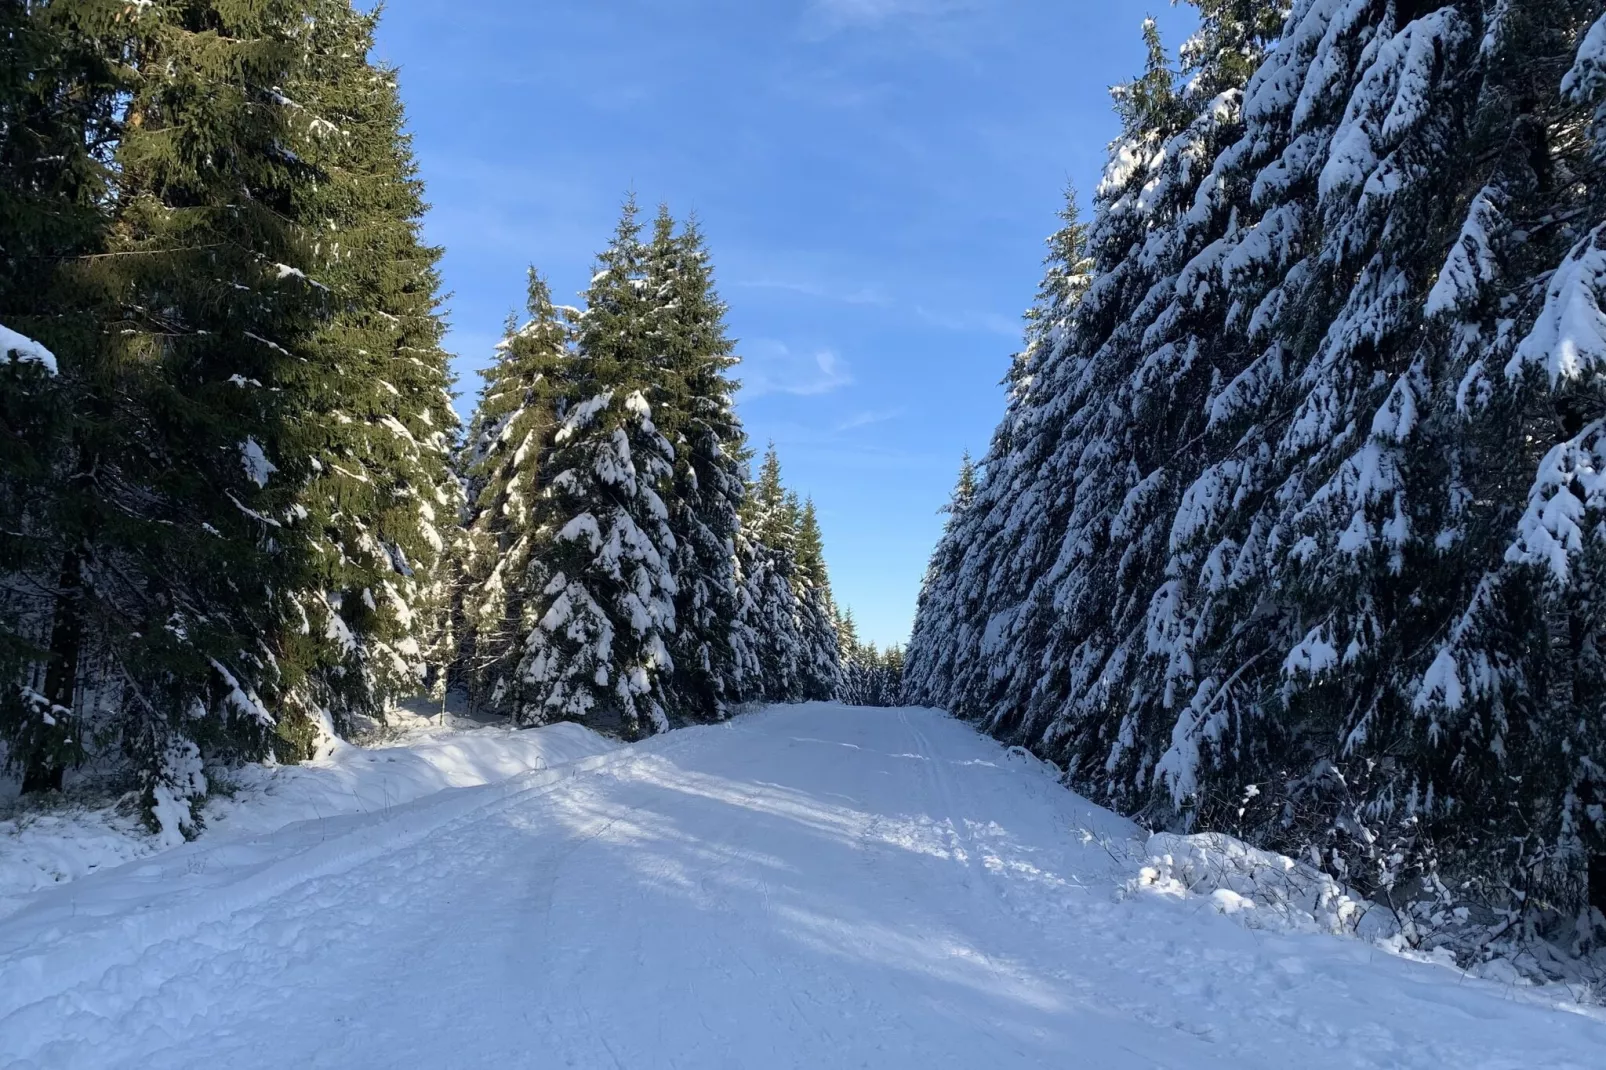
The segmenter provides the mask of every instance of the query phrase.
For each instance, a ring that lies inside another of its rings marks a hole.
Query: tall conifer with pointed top
[[[511,321],[485,379],[461,461],[471,500],[462,578],[463,679],[474,706],[515,716],[524,704],[522,679],[517,671],[525,641],[536,625],[533,608],[539,603],[546,574],[533,557],[545,538],[541,528],[548,517],[541,479],[557,426],[560,394],[569,373],[571,330],[552,303],[547,283],[532,269],[528,279],[527,322],[520,326]]]
[[[82,728],[66,657],[52,660],[48,648],[56,607],[53,593],[75,520],[77,493],[64,493],[61,483],[74,466],[73,443],[82,415],[76,406],[89,389],[77,351],[94,343],[93,292],[85,289],[78,266],[105,248],[112,174],[107,164],[121,125],[116,106],[128,76],[112,62],[116,43],[128,39],[128,29],[84,17],[77,4],[8,4],[0,15],[0,324],[10,332],[0,347],[0,524],[0,737],[29,789],[51,788],[85,750]]]
[[[900,680],[909,703],[941,707],[948,703],[952,685],[952,666],[949,656],[962,620],[958,598],[959,581],[971,528],[968,515],[978,490],[976,468],[967,450],[963,456],[956,486],[944,510],[947,515],[942,536],[928,566],[919,596],[909,647],[910,654],[907,669]]]
[[[797,512],[795,499],[790,499],[783,483],[778,456],[772,443],[765,455],[756,481],[749,485],[743,522],[746,543],[742,569],[746,626],[758,640],[757,659],[762,673],[760,685],[748,694],[753,698],[779,702],[796,701],[801,691],[799,671],[802,648],[796,592],[793,583],[796,544]]]
[[[1123,123],[1087,235],[1092,277],[1040,361],[1012,370],[1009,408],[984,465],[961,561],[935,560],[910,661],[912,689],[986,725],[1065,764],[1079,790],[1160,825],[1222,828],[1313,859],[1409,915],[1416,898],[1466,897],[1499,907],[1576,906],[1606,883],[1601,812],[1600,639],[1594,475],[1606,453],[1593,377],[1606,345],[1562,310],[1603,306],[1600,203],[1592,138],[1606,90],[1606,20],[1574,0],[1350,4],[1201,1],[1201,30],[1183,51],[1182,81],[1172,80],[1151,26],[1146,74],[1116,94]],[[943,628],[927,606],[956,604],[958,621]],[[953,663],[950,682],[928,668]]]
[[[517,718],[526,725],[577,719],[634,737],[668,728],[664,684],[674,667],[670,647],[675,635],[675,583],[670,564],[676,548],[666,501],[674,480],[675,448],[656,426],[649,396],[659,375],[640,223],[633,200],[627,204],[611,245],[601,254],[577,328],[576,353],[562,387],[560,416],[543,481],[543,540],[532,555],[543,578],[519,669],[524,691]]]
[[[419,232],[424,205],[398,95],[396,73],[369,61],[377,15],[358,13],[347,0],[321,0],[305,34],[307,65],[284,87],[298,156],[320,172],[297,200],[300,213],[314,222],[313,281],[327,292],[332,312],[294,386],[300,401],[294,416],[311,465],[299,496],[315,554],[310,584],[296,593],[306,632],[307,684],[294,694],[307,748],[316,746],[318,733],[346,734],[356,720],[382,720],[392,702],[444,684],[444,667],[454,654],[449,619],[449,545],[462,508],[461,491],[449,464],[457,429],[438,305],[438,250],[422,243]]]
[[[660,375],[653,389],[655,419],[676,448],[675,478],[668,504],[675,549],[671,563],[676,585],[676,635],[671,649],[677,668],[669,683],[670,703],[678,715],[692,720],[723,719],[743,692],[743,664],[752,641],[738,631],[736,545],[746,491],[744,475],[746,436],[732,404],[736,386],[727,373],[738,363],[724,324],[726,308],[714,289],[712,269],[703,237],[694,220],[678,231],[666,208],[660,210],[647,254],[646,289],[652,308],[651,338]]]
[[[799,657],[799,689],[805,700],[826,701],[835,698],[842,688],[842,673],[836,624],[836,610],[825,559],[823,540],[813,499],[806,499],[799,511],[795,548],[794,586],[798,605]]]

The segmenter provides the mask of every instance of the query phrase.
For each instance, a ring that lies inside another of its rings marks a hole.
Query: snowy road
[[[1195,902],[1115,895],[1121,873],[1108,852],[1077,829],[1125,840],[1136,831],[1059,787],[1038,769],[937,712],[785,707],[485,787],[441,793],[379,815],[294,825],[259,841],[193,845],[47,892],[0,924],[0,1067],[848,1067],[1271,1068],[1578,1068],[1606,1066],[1606,1021],[1444,969],[1385,955],[1356,940],[1253,932]]]

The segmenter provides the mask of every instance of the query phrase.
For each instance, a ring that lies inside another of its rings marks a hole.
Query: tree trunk
[[[76,548],[66,553],[62,564],[51,634],[45,685],[45,697],[58,724],[58,732],[65,732],[69,740],[78,743],[76,717],[60,711],[74,711],[76,686],[82,643],[82,556]],[[22,788],[23,794],[62,790],[65,770],[61,746],[36,746],[25,767]]]
[[[43,756],[36,753],[30,760],[25,769],[21,789],[22,794],[30,794],[62,790],[65,769],[60,763],[48,760]]]
[[[1598,853],[1589,856],[1587,875],[1587,892],[1589,905],[1606,916],[1606,854]]]

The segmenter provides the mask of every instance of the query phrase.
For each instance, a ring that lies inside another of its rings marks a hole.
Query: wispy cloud
[[[837,288],[812,282],[778,279],[758,279],[736,283],[741,288],[776,290],[793,293],[829,301],[858,305],[886,306],[893,302],[887,295],[870,287],[848,288]]]
[[[975,8],[978,0],[814,0],[811,11],[816,17],[836,26],[863,25],[874,25],[901,18],[928,18],[957,13]]]
[[[885,106],[898,97],[902,91],[896,82],[885,77],[857,70],[850,70],[839,64],[802,64],[795,61],[776,68],[772,73],[774,92],[780,97],[813,108],[836,110],[868,110],[878,105]]]
[[[790,293],[822,301],[856,306],[886,309],[899,318],[916,321],[947,331],[971,334],[989,334],[1019,340],[1023,331],[1020,318],[987,311],[956,309],[935,309],[919,303],[909,304],[873,287],[838,286],[809,280],[761,278],[736,282],[736,287]]]
[[[796,396],[816,396],[826,394],[852,383],[852,376],[847,366],[834,351],[827,349],[799,353],[783,343],[765,340],[756,340],[747,344],[740,372],[745,397],[751,398],[774,394],[786,394]]]
[[[1011,317],[991,312],[977,312],[957,310],[944,311],[931,309],[917,304],[913,310],[921,320],[931,325],[945,330],[967,333],[987,333],[1020,340],[1024,327],[1019,317]]]
[[[897,409],[860,412],[839,422],[832,427],[832,434],[838,434],[887,422],[901,417],[904,413],[904,408]]]

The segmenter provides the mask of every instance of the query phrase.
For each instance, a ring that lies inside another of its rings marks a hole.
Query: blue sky
[[[739,411],[756,443],[775,441],[789,485],[818,503],[837,600],[853,609],[863,637],[884,645],[906,639],[920,581],[963,450],[982,453],[1003,404],[999,383],[1039,276],[1043,245],[1067,181],[1091,193],[1116,127],[1105,90],[1141,69],[1140,20],[1155,13],[1173,47],[1191,24],[1189,9],[1116,0],[392,0],[381,23],[378,58],[397,64],[431,207],[426,236],[444,247],[453,351],[467,408],[507,312],[521,305],[527,264],[544,271],[560,300],[576,300],[627,191],[702,219],[743,361]]]

